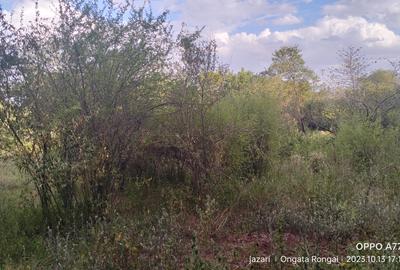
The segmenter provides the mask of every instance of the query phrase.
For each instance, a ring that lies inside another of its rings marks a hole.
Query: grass
[[[377,172],[371,182],[371,171],[356,171],[347,159],[352,158],[352,152],[346,152],[342,159],[337,159],[337,147],[330,137],[322,137],[317,134],[311,134],[300,142],[290,156],[275,163],[267,174],[249,179],[237,178],[213,179],[207,183],[205,196],[193,196],[187,185],[158,181],[150,179],[131,181],[126,190],[110,201],[106,215],[88,220],[85,226],[78,229],[74,227],[67,230],[49,230],[41,226],[41,217],[31,188],[11,162],[3,162],[0,166],[1,182],[0,201],[0,269],[226,269],[293,269],[292,265],[273,264],[248,266],[248,256],[281,255],[304,256],[308,254],[324,256],[363,254],[353,248],[358,241],[379,242],[394,242],[400,234],[398,226],[400,213],[398,205],[398,195],[392,191],[397,187],[398,170],[388,170],[385,162],[375,164],[372,172]],[[323,264],[306,266],[298,264],[295,269],[337,269],[337,266]],[[377,265],[346,263],[342,269],[375,269]],[[379,269],[395,269],[392,264],[381,264]]]
[[[40,258],[44,253],[44,242],[43,242],[40,210],[36,205],[34,195],[32,188],[16,167],[11,161],[4,161],[0,163],[0,269],[5,266],[5,269],[12,269],[22,262],[29,264],[28,262],[34,256]]]

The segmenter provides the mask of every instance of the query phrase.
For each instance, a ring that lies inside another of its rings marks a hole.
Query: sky
[[[285,0],[281,1],[271,0],[152,0],[150,4],[155,14],[166,9],[170,11],[169,20],[178,28],[184,23],[189,27],[205,27],[203,31],[206,38],[215,39],[218,45],[218,54],[221,62],[229,65],[235,72],[242,68],[256,72],[262,71],[270,65],[272,53],[279,47],[297,45],[303,52],[303,56],[307,65],[320,73],[338,64],[337,51],[351,46],[363,48],[363,52],[373,60],[378,60],[377,67],[388,67],[386,59],[395,60],[400,60],[400,0]],[[0,5],[6,12],[18,14],[23,9],[26,18],[34,18],[34,0],[0,0]],[[39,9],[42,16],[50,15],[54,7],[51,0],[39,0]]]

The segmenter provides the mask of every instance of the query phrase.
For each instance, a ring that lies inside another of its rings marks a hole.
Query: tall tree
[[[306,67],[304,59],[303,59],[301,50],[296,46],[285,46],[275,51],[272,56],[272,63],[265,73],[271,76],[281,76],[285,80],[295,82],[312,80],[315,76],[312,70]]]
[[[156,17],[130,5],[116,6],[110,1],[59,0],[58,17],[50,24],[39,17],[27,28],[15,29],[7,24],[0,11],[0,120],[13,137],[18,149],[15,154],[23,168],[30,173],[40,198],[45,218],[50,222],[55,220],[51,217],[62,218],[73,209],[95,212],[102,210],[105,201],[122,182],[125,163],[137,153],[145,124],[162,102],[157,87],[165,67],[172,42],[170,38],[170,28],[166,22],[166,13]]]
[[[385,118],[388,112],[395,108],[399,98],[399,85],[396,79],[396,68],[394,65],[394,71],[388,71],[378,70],[372,73],[368,71],[372,63],[362,52],[362,48],[349,47],[338,52],[339,59],[341,63],[338,67],[332,70],[332,77],[339,91],[337,92],[347,112],[352,114],[356,113],[372,121],[376,121],[380,116]]]
[[[337,53],[339,60],[340,64],[338,67],[331,69],[331,76],[333,80],[339,88],[350,90],[353,94],[360,90],[360,81],[368,75],[368,68],[371,63],[363,53],[361,47],[358,48],[350,46],[350,47],[338,51]]]
[[[264,74],[271,76],[277,76],[287,83],[288,92],[285,98],[284,111],[289,118],[293,119],[297,124],[300,131],[305,132],[306,130],[304,105],[307,94],[311,89],[311,82],[315,81],[317,78],[313,71],[306,66],[301,51],[297,46],[287,47],[285,46],[274,52],[272,56],[272,63]]]

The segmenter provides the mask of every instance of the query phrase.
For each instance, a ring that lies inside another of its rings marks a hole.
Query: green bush
[[[382,128],[377,124],[369,122],[365,120],[352,119],[349,121],[345,122],[340,125],[336,140],[336,147],[339,157],[346,162],[350,162],[357,171],[364,171],[376,164],[384,152],[384,133]]]
[[[210,112],[211,118],[225,139],[223,150],[222,162],[231,174],[244,176],[253,175],[262,175],[277,155],[277,150],[279,146],[279,134],[282,130],[280,128],[280,112],[275,99],[266,93],[257,93],[253,94],[247,93],[239,93],[227,97],[220,101]]]
[[[11,195],[0,192],[0,266],[10,263],[20,262],[32,259],[32,257],[41,258],[45,252],[43,234],[44,229],[42,225],[42,220],[40,208],[35,207],[33,201],[19,198],[17,194],[11,194]],[[7,191],[11,193],[16,191]]]

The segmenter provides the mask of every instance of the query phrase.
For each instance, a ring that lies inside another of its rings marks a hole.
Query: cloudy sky
[[[400,59],[400,0],[289,0],[285,1],[265,0],[152,0],[151,4],[155,12],[166,9],[170,10],[170,19],[173,24],[180,25],[183,21],[189,26],[205,26],[205,35],[210,38],[215,38],[219,46],[218,50],[221,61],[230,65],[235,70],[242,68],[258,72],[268,66],[271,60],[271,55],[274,50],[285,45],[298,45],[303,51],[304,57],[308,65],[318,71],[325,69],[337,63],[336,50],[350,46],[363,47],[365,53],[373,59]],[[34,15],[32,0],[0,0],[0,5],[8,12],[14,10],[17,14],[23,6],[26,18]],[[42,15],[51,14],[51,0],[39,0],[39,4]],[[384,66],[385,60],[378,64]]]

